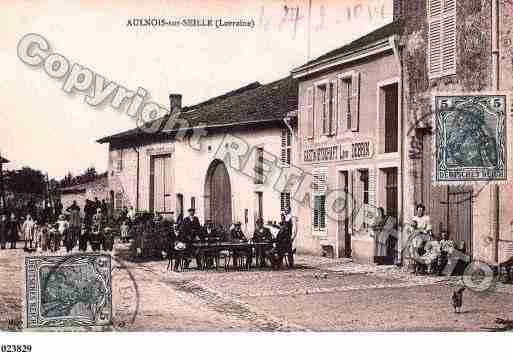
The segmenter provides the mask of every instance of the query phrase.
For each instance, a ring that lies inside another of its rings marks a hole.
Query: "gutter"
[[[326,69],[336,66],[349,63],[361,59],[388,51],[393,50],[389,41],[389,38],[385,38],[374,43],[368,46],[359,48],[349,53],[344,53],[333,58],[331,58],[297,68],[291,71],[294,79],[296,79],[307,76]]]
[[[400,206],[400,212],[404,222],[405,215],[404,210],[405,209],[404,202],[405,197],[404,192],[404,177],[406,172],[405,170],[405,151],[404,144],[405,140],[404,135],[405,134],[404,129],[405,125],[404,120],[405,116],[403,114],[405,113],[404,98],[404,72],[399,45],[399,38],[396,34],[388,38],[389,46],[391,47],[399,69],[399,97],[400,95],[399,106],[398,121],[400,125],[400,131],[399,135],[400,141],[400,169],[401,173],[400,178],[401,197]],[[403,231],[399,231],[397,254],[397,264],[402,263],[402,255]],[[399,217],[397,223],[399,226]]]

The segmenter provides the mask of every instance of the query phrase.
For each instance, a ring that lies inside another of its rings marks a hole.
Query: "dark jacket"
[[[180,230],[184,237],[188,239],[189,240],[193,240],[197,235],[198,237],[201,233],[201,226],[198,217],[194,216],[194,217],[187,216],[182,221]]]
[[[204,240],[208,240],[211,238],[216,237],[220,237],[220,235],[218,231],[214,228],[212,228],[208,229],[205,225],[202,229],[200,238],[201,237]]]
[[[237,241],[243,240],[243,241],[247,240],[244,234],[241,230],[234,228],[230,231],[231,238],[232,240]]]
[[[253,241],[258,243],[265,242],[271,242],[273,238],[271,233],[269,229],[265,227],[262,227],[262,230],[256,229],[255,230],[253,236]]]

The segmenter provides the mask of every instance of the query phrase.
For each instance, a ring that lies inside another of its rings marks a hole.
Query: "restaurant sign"
[[[319,162],[342,161],[348,161],[373,158],[373,144],[369,141],[360,142],[346,143],[328,146],[305,149],[303,156],[304,162]]]

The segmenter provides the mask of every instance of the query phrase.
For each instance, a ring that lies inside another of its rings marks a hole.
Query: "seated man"
[[[241,228],[241,222],[236,222],[230,232],[231,241],[234,242],[238,243],[247,242],[247,239],[243,232]],[[248,253],[246,251],[238,250],[234,250],[233,253],[233,257],[234,265],[240,265],[242,264],[241,260],[244,256],[248,257]]]
[[[212,221],[208,219],[202,229],[201,234],[200,236],[203,241],[209,242],[217,239],[219,236],[217,229],[214,226]]]
[[[253,235],[253,243],[269,243],[273,241],[273,237],[269,229],[263,226],[263,221],[260,217],[256,222],[256,228]],[[266,262],[265,249],[260,246],[256,246],[256,257],[257,265],[264,267],[266,266]]]
[[[200,236],[203,241],[207,243],[213,243],[220,240],[220,236],[218,232],[214,226],[212,220],[207,220],[205,224],[202,229]],[[205,262],[204,264],[207,269],[213,267],[216,259],[218,255],[218,251],[214,248],[210,249],[205,247],[203,250],[203,258]]]
[[[280,222],[280,229],[274,241],[275,246],[272,250],[268,252],[268,256],[270,257],[273,268],[281,268],[284,256],[286,255],[289,263],[289,267],[293,267],[294,263],[291,235],[289,231],[289,224],[285,221]]]

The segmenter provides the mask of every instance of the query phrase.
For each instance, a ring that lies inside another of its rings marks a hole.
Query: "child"
[[[121,241],[123,243],[128,243],[129,241],[129,225],[128,227],[127,221],[124,221],[120,227]]]
[[[90,234],[89,230],[84,223],[82,226],[80,235],[79,240],[79,250],[84,252],[87,250],[87,246],[88,242],[90,239]]]
[[[28,214],[25,221],[24,221],[22,226],[22,230],[24,241],[24,250],[32,249],[33,245],[34,233],[34,229],[35,223],[32,218],[30,214]],[[29,243],[29,248],[28,246]]]
[[[46,252],[49,248],[49,235],[47,226],[44,224],[43,223],[40,227],[38,236],[41,248],[42,251]]]
[[[50,223],[48,232],[49,244],[49,248],[51,252],[55,252],[59,250],[60,248],[60,236],[58,230],[56,229],[56,225],[51,225]]]

